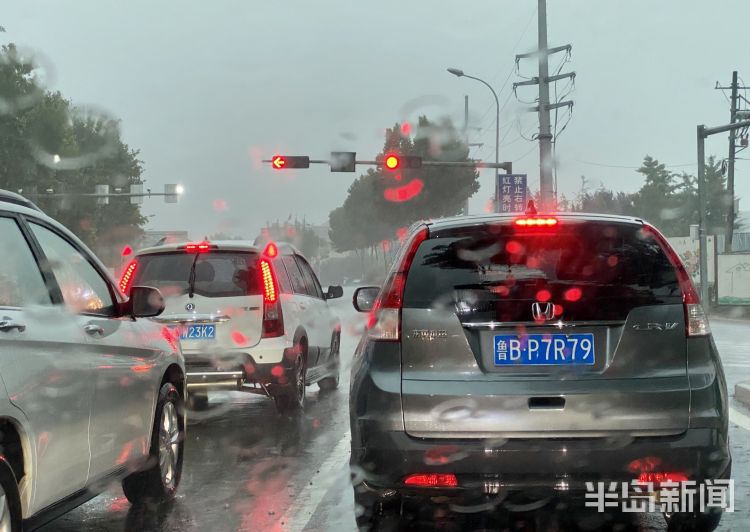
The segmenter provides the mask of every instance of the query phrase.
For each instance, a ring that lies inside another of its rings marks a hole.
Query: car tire
[[[21,532],[22,528],[22,524],[21,507],[17,481],[11,467],[4,457],[0,456],[0,489],[2,492],[0,495],[0,530],[8,530],[12,532]]]
[[[293,414],[304,409],[307,380],[306,382],[306,373],[307,349],[304,341],[300,341],[297,345],[296,349],[297,353],[294,364],[287,372],[289,383],[273,397],[278,413],[286,415]]]
[[[122,485],[125,496],[133,505],[166,503],[174,499],[181,477],[182,469],[185,431],[183,414],[184,410],[183,402],[175,386],[170,383],[164,383],[160,389],[156,409],[150,452],[146,470],[135,472],[124,479]]]
[[[327,392],[332,391],[338,388],[340,379],[340,332],[336,332],[333,337],[331,344],[331,357],[335,362],[335,371],[334,375],[329,376],[319,381],[318,385],[321,391]]]
[[[204,391],[200,392],[189,392],[187,397],[188,401],[188,410],[193,411],[206,411],[209,407],[208,393]]]
[[[719,524],[723,514],[721,510],[715,511],[700,512],[684,513],[676,513],[666,517],[669,532],[680,532],[684,531],[697,532],[710,532],[715,530]]]

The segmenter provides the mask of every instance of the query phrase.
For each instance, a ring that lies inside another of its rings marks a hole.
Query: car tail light
[[[514,220],[514,226],[525,228],[526,227],[545,227],[549,228],[558,225],[558,219],[554,217],[522,217]]]
[[[638,480],[638,484],[651,484],[656,487],[663,483],[675,483],[686,482],[688,479],[684,473],[678,472],[644,472],[639,475]]]
[[[259,262],[261,278],[261,282],[263,290],[263,313],[262,338],[269,338],[283,336],[284,332],[283,315],[279,297],[278,283],[271,262],[262,258]]]
[[[216,247],[204,241],[199,243],[188,243],[180,248],[189,253],[203,253],[207,252]]]
[[[127,295],[129,289],[132,283],[134,275],[137,269],[138,265],[137,259],[131,260],[123,271],[119,284],[120,292]]]
[[[267,257],[271,258],[275,258],[278,254],[278,248],[275,243],[271,242],[269,242],[265,248],[264,253]]]
[[[403,249],[396,258],[390,274],[387,279],[375,302],[368,321],[368,337],[374,340],[398,341],[400,337],[401,310],[403,303],[403,297],[408,271],[419,246],[428,236],[428,230],[425,226],[415,234],[411,241],[405,244]]]
[[[418,487],[453,488],[458,487],[458,481],[456,475],[451,473],[421,473],[408,475],[404,480],[405,486]]]
[[[650,225],[645,225],[645,230],[654,237],[668,258],[675,270],[683,298],[686,327],[686,334],[688,337],[709,335],[711,332],[708,319],[702,306],[697,292],[688,273],[683,264],[679,256],[669,244],[665,237],[654,227]]]

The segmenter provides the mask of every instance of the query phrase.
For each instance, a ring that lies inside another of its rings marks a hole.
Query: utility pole
[[[465,113],[464,114],[465,121],[464,122],[464,129],[465,141],[468,149],[470,149],[469,146],[469,96],[465,94],[464,101],[465,104],[464,109]],[[463,215],[468,216],[469,214],[469,198],[467,197],[465,201]]]
[[[539,85],[538,106],[529,109],[539,113],[539,132],[537,136],[540,150],[540,184],[541,208],[547,211],[552,211],[556,209],[557,203],[553,178],[552,144],[554,140],[551,129],[550,110],[562,107],[573,107],[573,102],[569,100],[550,103],[549,94],[549,84],[565,78],[574,79],[576,74],[572,72],[549,76],[549,56],[562,51],[569,53],[572,48],[569,44],[548,49],[547,30],[546,0],[538,0],[538,50],[534,52],[516,55],[516,62],[525,58],[538,57],[538,76],[526,81],[513,83],[514,92],[518,86],[533,85]]]
[[[549,73],[548,69],[546,0],[538,0],[538,47],[539,53],[538,68],[539,90],[539,130],[540,164],[540,193],[542,208],[547,211],[555,210],[556,200],[553,187],[551,150],[552,142],[549,107]]]
[[[735,129],[729,130],[729,151],[727,163],[727,214],[725,238],[724,252],[731,254],[735,216],[734,194],[735,188],[735,179],[736,139],[737,133]],[[717,83],[715,88],[722,90],[731,89],[730,110],[730,124],[734,124],[738,118],[738,102],[739,100],[738,89],[746,89],[749,87],[738,87],[738,72],[733,70],[731,87],[722,87]]]
[[[709,305],[709,297],[707,268],[708,262],[707,252],[706,201],[707,196],[705,178],[705,139],[712,135],[750,127],[750,120],[745,120],[726,125],[709,128],[703,125],[697,126],[698,191],[699,195],[699,245],[700,277],[700,294],[701,302],[705,305]]]

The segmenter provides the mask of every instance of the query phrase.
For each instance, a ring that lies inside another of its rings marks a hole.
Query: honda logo
[[[552,320],[555,316],[555,305],[550,302],[545,303],[535,302],[532,305],[532,314],[535,321],[543,321]]]

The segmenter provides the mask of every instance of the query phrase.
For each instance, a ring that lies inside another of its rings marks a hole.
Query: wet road
[[[130,506],[118,485],[114,485],[103,495],[44,527],[43,532],[104,531],[351,531],[356,530],[348,467],[348,373],[345,369],[339,390],[326,394],[319,392],[316,386],[308,387],[306,414],[295,420],[279,418],[270,399],[240,394],[214,395],[212,400],[217,406],[207,418],[189,425],[183,478],[177,502],[170,509],[138,511]],[[735,512],[724,516],[720,530],[750,530],[750,412],[732,400],[730,436],[733,450],[735,487]],[[731,396],[736,382],[750,379],[750,323],[717,319],[711,322],[725,366]],[[351,291],[347,290],[346,296],[337,302],[345,325],[342,337],[342,361],[347,367],[356,344],[361,319],[348,309]],[[666,528],[660,515],[640,516],[635,529],[662,530]],[[553,517],[541,530],[558,530]]]

